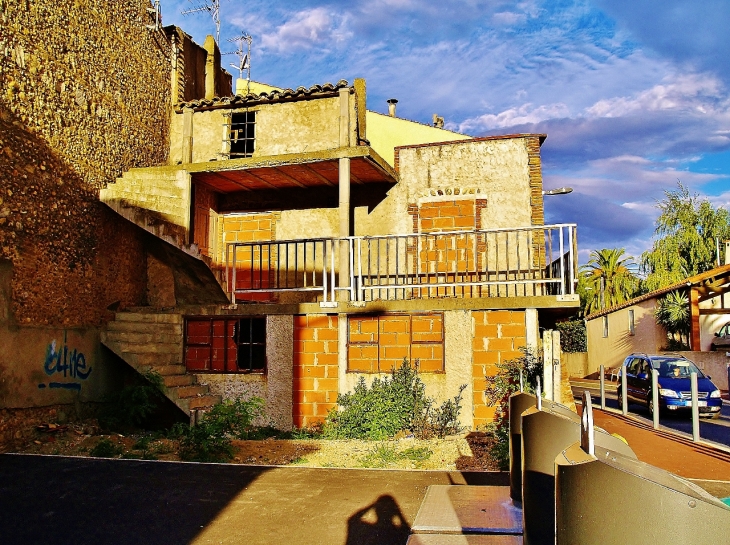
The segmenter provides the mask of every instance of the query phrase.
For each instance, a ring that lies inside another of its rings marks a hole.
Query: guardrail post
[[[699,414],[698,395],[698,380],[697,373],[693,371],[690,375],[691,383],[691,394],[692,416],[692,427],[693,441],[697,443],[700,439]]]
[[[601,410],[605,410],[606,406],[605,401],[605,370],[602,364],[599,369],[600,385],[600,406]]]
[[[659,395],[658,372],[655,368],[651,370],[652,378],[652,403],[653,409],[652,413],[653,423],[653,428],[658,430],[659,426],[659,415],[660,411],[659,402]]]
[[[550,400],[554,400],[553,371],[553,341],[552,336],[553,332],[550,330],[543,331],[543,385],[545,397]]]
[[[624,416],[628,414],[628,397],[627,388],[626,367],[622,366],[620,370],[621,382],[622,401],[622,405],[621,409]]]

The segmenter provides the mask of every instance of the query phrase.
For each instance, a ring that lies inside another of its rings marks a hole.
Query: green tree
[[[634,272],[636,265],[632,256],[625,255],[625,248],[614,248],[591,251],[589,262],[581,268],[582,282],[579,282],[579,292],[583,292],[584,302],[584,312],[588,314],[617,305],[629,299],[636,293],[639,282]]]
[[[688,349],[689,342],[690,322],[689,302],[686,294],[678,290],[670,293],[658,301],[657,307],[655,311],[655,318],[657,323],[665,329],[668,335],[668,344],[667,348],[671,350],[684,349]]]
[[[724,240],[730,238],[730,215],[725,208],[714,208],[708,200],[700,198],[697,194],[691,195],[686,187],[679,182],[677,191],[665,191],[665,198],[656,204],[661,212],[656,221],[655,238],[651,249],[642,254],[641,267],[645,277],[643,288],[650,291],[664,287],[680,281],[685,278],[712,269],[716,264],[716,239]]]

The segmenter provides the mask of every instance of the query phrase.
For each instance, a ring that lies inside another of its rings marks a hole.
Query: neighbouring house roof
[[[703,273],[686,278],[676,283],[647,293],[606,309],[587,315],[585,319],[588,321],[660,296],[682,288],[693,287],[700,289],[700,301],[705,300],[718,295],[727,291],[730,283],[730,265],[724,265],[712,269]],[[726,288],[721,291],[720,288]]]
[[[517,134],[512,134],[478,137],[462,140],[456,140],[436,142],[420,144],[412,144],[397,146],[395,150],[448,145],[472,144],[485,141],[502,140],[534,137],[538,137],[541,146],[547,137],[547,134],[537,133],[519,133]]]
[[[286,89],[280,90],[276,89],[268,93],[240,95],[194,100],[178,103],[175,109],[176,113],[181,113],[185,107],[200,111],[223,108],[243,107],[257,104],[292,101],[336,96],[340,89],[349,88],[347,80],[341,80],[335,84],[327,83],[323,85],[315,85],[308,88],[301,86],[296,89]]]

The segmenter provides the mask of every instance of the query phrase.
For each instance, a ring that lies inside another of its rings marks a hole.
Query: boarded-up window
[[[186,320],[185,333],[185,364],[188,371],[193,372],[258,373],[266,372],[266,318],[191,318]]]
[[[418,361],[419,370],[423,372],[444,372],[443,313],[403,315],[394,314],[375,316],[351,316],[348,322],[348,371],[364,373],[385,373],[400,365],[406,357],[413,362]]]

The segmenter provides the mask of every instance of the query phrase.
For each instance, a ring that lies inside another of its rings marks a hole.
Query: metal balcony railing
[[[396,235],[236,243],[228,243],[226,250],[226,277],[231,300],[254,293],[314,292],[322,303],[335,302],[337,291],[346,291],[350,301],[365,301],[452,297],[516,297],[574,294],[577,266],[576,227],[573,223],[534,227]]]

